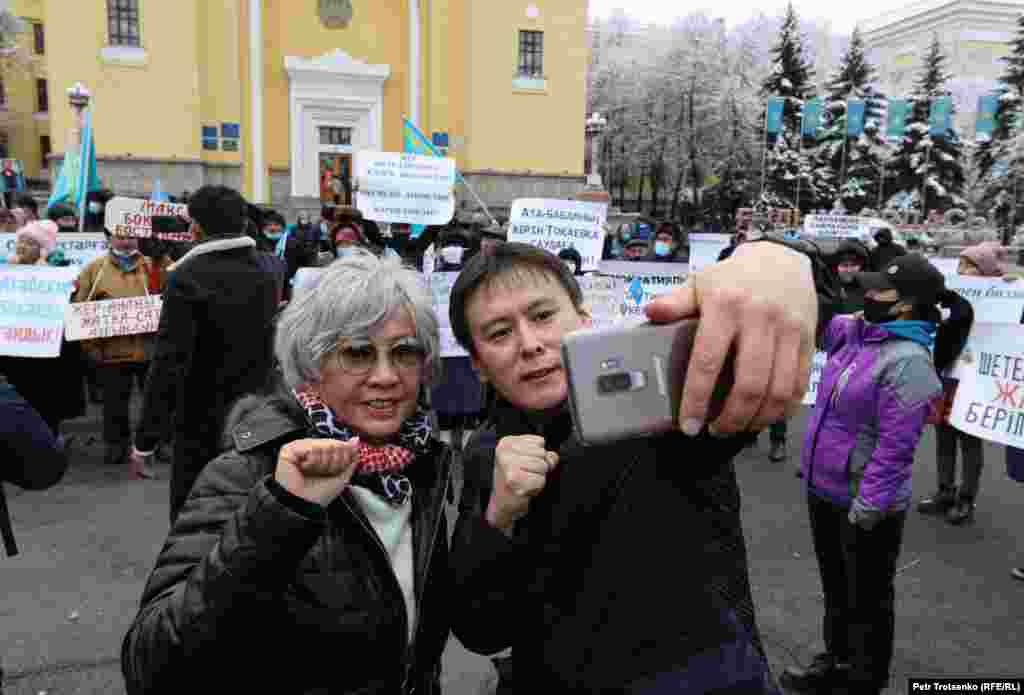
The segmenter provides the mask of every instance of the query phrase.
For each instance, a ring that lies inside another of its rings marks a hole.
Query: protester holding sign
[[[970,309],[964,299],[945,287],[943,276],[919,253],[899,257],[880,272],[859,274],[856,279],[865,290],[864,316],[833,317],[823,336],[828,358],[804,440],[802,471],[806,481],[812,536],[825,596],[824,633],[826,652],[817,656],[808,668],[788,667],[781,682],[788,688],[802,692],[853,692],[864,695],[881,693],[889,682],[894,640],[894,579],[911,492],[910,485],[914,454],[930,411],[942,389],[929,351],[934,342],[937,355],[953,355],[964,346],[970,326],[956,320]],[[951,322],[942,322],[938,304],[951,309]]]
[[[129,407],[134,384],[137,384],[140,392],[144,389],[147,370],[147,341],[152,337],[141,334],[122,334],[82,342],[82,347],[96,374],[103,398],[103,439],[105,447],[105,464],[118,465],[124,462],[131,444],[132,427]],[[150,292],[151,261],[139,252],[139,239],[132,237],[110,237],[108,254],[88,264],[78,277],[77,288],[72,298],[73,303],[89,303],[136,297],[147,297]],[[131,461],[130,473],[138,479],[153,478],[154,474],[144,462]]]
[[[958,430],[948,423],[959,381],[952,377],[952,368],[948,368],[941,374],[943,389],[943,398],[935,425],[937,434],[936,461],[938,488],[934,494],[918,503],[918,511],[923,514],[943,515],[950,524],[959,525],[972,522],[983,465],[983,444],[980,438]],[[966,249],[959,255],[959,275],[968,276],[1000,277],[1004,274],[998,256],[998,244],[983,243]],[[962,462],[962,477],[960,487],[956,487],[956,451],[958,442],[961,450]],[[952,362],[959,358],[958,354],[952,356]]]

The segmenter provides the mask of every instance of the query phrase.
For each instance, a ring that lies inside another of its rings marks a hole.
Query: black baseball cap
[[[902,298],[912,298],[919,304],[933,304],[937,302],[939,294],[945,290],[945,279],[941,272],[922,255],[918,253],[908,253],[893,260],[877,272],[858,273],[855,278],[862,289],[869,290],[897,289]]]

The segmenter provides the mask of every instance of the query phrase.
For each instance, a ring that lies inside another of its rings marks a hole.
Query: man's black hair
[[[564,261],[569,261],[573,263],[575,268],[574,275],[578,276],[581,275],[582,261],[582,257],[576,249],[572,247],[567,247],[560,250],[557,256]]]
[[[14,198],[12,207],[19,207],[25,209],[31,210],[34,215],[38,217],[38,203],[33,196],[27,193],[19,193]]]
[[[70,205],[63,203],[56,203],[47,209],[47,218],[50,220],[55,221],[63,217],[71,216],[77,219],[78,216],[76,210]]]
[[[273,223],[279,224],[284,229],[287,225],[287,224],[283,216],[274,210],[266,210],[262,216],[262,226],[266,226]]]
[[[477,291],[502,276],[517,273],[534,273],[555,279],[568,294],[575,308],[580,309],[583,305],[583,295],[579,284],[560,258],[547,251],[524,243],[512,242],[497,246],[487,254],[477,254],[467,261],[459,275],[452,290],[450,298],[449,317],[454,335],[459,344],[472,354],[476,353],[466,314],[467,305]]]
[[[189,216],[200,226],[207,237],[243,235],[246,231],[247,203],[238,191],[224,186],[216,185],[208,185],[197,190],[190,198],[188,206]]]

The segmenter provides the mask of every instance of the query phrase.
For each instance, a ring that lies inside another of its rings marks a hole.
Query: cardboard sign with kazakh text
[[[1001,324],[977,324],[973,327],[966,349],[962,352],[956,371],[959,381],[949,423],[958,430],[992,442],[1024,449],[1024,326]]]
[[[118,299],[69,304],[66,311],[65,324],[65,338],[69,341],[78,341],[129,335],[155,333],[158,328],[163,299],[157,295],[150,295]]]
[[[357,153],[355,167],[358,186],[356,193],[356,206],[367,219],[387,223],[402,223],[414,225],[443,225],[451,221],[455,211],[455,163],[453,159],[400,153],[361,151]]]
[[[554,254],[566,248],[573,248],[580,254],[582,261],[581,271],[586,272],[597,270],[601,261],[603,249],[608,204],[554,199],[516,199],[513,204],[509,221],[508,241],[525,243],[542,248]]]
[[[630,322],[647,320],[643,307],[655,298],[682,286],[686,281],[689,273],[688,264],[672,263],[659,263],[632,261],[603,261],[600,265],[600,275],[624,279],[624,289],[622,297],[622,311],[624,319]]]
[[[957,292],[972,304],[974,311],[974,322],[980,323],[1020,324],[1024,313],[1024,281],[1019,280],[1008,282],[1001,278],[954,275],[946,275],[946,287]]]
[[[152,218],[156,216],[175,216],[189,219],[187,205],[124,197],[115,197],[106,204],[105,211],[105,228],[115,236],[146,238],[153,237]],[[171,232],[157,234],[158,238],[168,241],[192,241],[191,231],[178,233]]]
[[[75,281],[80,270],[77,266],[57,267],[34,265],[9,265],[0,265],[0,355],[23,357],[54,358],[59,355],[64,329],[65,312]]]
[[[582,290],[584,299],[584,305],[591,317],[592,327],[599,328],[613,326],[621,322],[622,316],[622,308],[625,285],[624,279],[595,275],[587,275],[577,279]]]
[[[108,252],[108,245],[105,235],[101,233],[82,233],[71,232],[57,234],[57,248],[63,252],[65,259],[75,266],[84,266]],[[3,256],[8,257],[15,253],[16,233],[0,233],[0,248],[3,252]]]

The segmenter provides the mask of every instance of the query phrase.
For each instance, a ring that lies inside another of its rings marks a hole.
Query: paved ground
[[[63,483],[49,491],[28,494],[7,486],[21,556],[1,560],[3,590],[0,594],[0,660],[7,672],[6,695],[117,695],[124,692],[118,664],[119,643],[135,613],[142,586],[166,532],[167,481],[139,482],[129,480],[126,470],[104,468],[99,445],[88,446],[85,439],[98,430],[96,413],[68,424],[65,430],[77,436],[74,463]],[[908,522],[897,584],[897,634],[894,693],[904,692],[906,675],[1024,675],[1024,584],[1008,576],[1011,564],[1024,564],[1024,540],[1021,535],[1023,487],[1007,479],[1002,448],[986,447],[986,466],[975,526],[958,528],[913,514]],[[745,501],[745,521],[759,621],[774,668],[808,660],[819,647],[822,598],[799,481],[793,476],[794,462],[776,465],[767,461],[765,437],[759,450],[746,451],[737,462]],[[444,681],[447,695],[487,693],[493,676],[488,660],[469,654],[453,641],[446,655]],[[925,493],[934,485],[934,440],[929,432],[919,449],[914,492]],[[796,454],[803,420],[791,424],[791,451]]]

